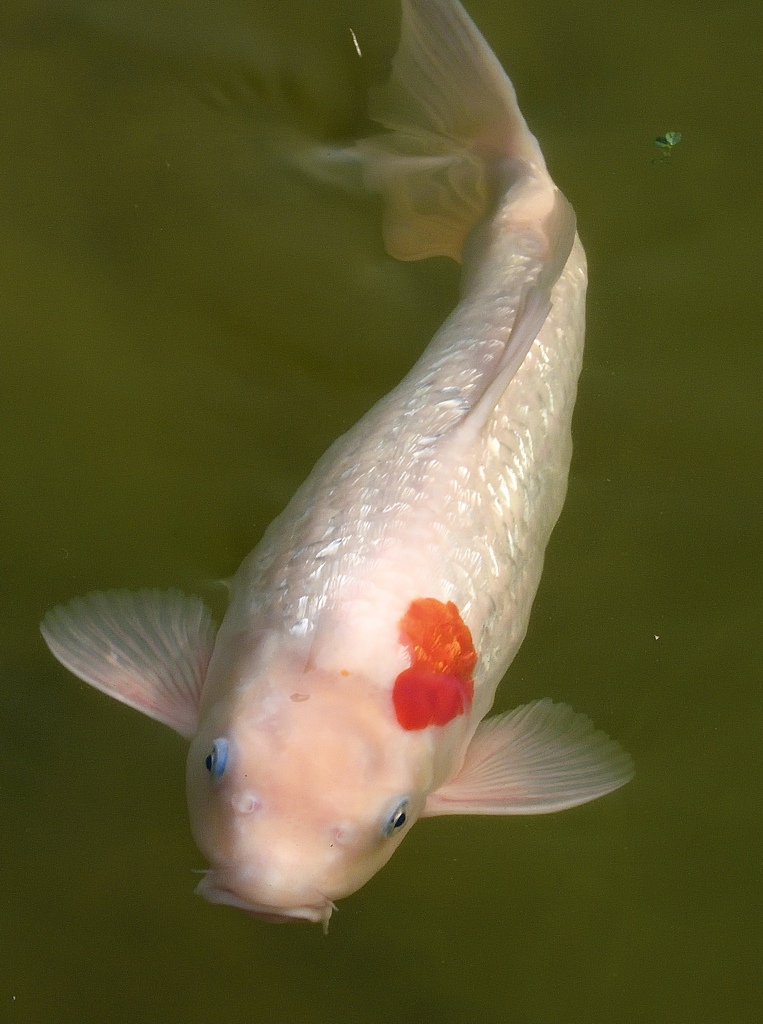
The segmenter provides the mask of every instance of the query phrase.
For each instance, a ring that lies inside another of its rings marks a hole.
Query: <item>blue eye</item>
[[[205,760],[205,766],[215,780],[220,778],[224,772],[227,762],[229,745],[227,739],[223,738],[214,739],[212,750],[207,756]]]
[[[391,837],[395,831],[400,829],[407,823],[407,810],[409,802],[408,798],[402,798],[398,803],[389,817],[383,829],[383,833],[385,837]]]

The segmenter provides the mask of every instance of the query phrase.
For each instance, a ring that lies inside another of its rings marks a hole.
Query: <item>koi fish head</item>
[[[279,689],[264,695],[259,685],[226,699],[211,710],[190,747],[187,774],[188,800],[194,837],[211,866],[197,890],[210,901],[235,905],[268,920],[305,919],[327,923],[336,900],[357,890],[387,862],[423,809],[430,784],[419,749],[426,741],[421,733],[407,733],[398,726],[389,706],[389,697],[350,677],[331,681],[324,672],[303,673],[291,694]]]

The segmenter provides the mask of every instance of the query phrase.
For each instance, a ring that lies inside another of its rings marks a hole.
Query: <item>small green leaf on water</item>
[[[659,147],[665,149],[670,149],[679,144],[682,138],[682,133],[677,131],[669,131],[655,139],[655,144]]]

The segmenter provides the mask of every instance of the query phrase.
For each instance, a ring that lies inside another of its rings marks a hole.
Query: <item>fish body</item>
[[[499,63],[457,0],[404,0],[401,39],[388,84],[371,96],[370,115],[388,131],[357,144],[355,154],[367,185],[386,199],[385,241],[390,254],[405,260],[445,253],[464,262],[462,300],[405,379],[329,449],[232,579],[229,608],[216,635],[201,601],[178,594],[107,592],[76,600],[49,613],[41,627],[52,652],[80,677],[190,737],[186,785],[194,838],[211,865],[198,890],[211,901],[233,904],[269,920],[307,919],[327,923],[336,900],[356,890],[387,861],[417,818],[440,813],[539,813],[582,803],[624,784],[633,772],[629,756],[567,707],[542,700],[484,722],[502,677],[524,637],[549,535],[563,505],[571,452],[571,420],[583,350],[586,265],[571,206],[554,184]]]

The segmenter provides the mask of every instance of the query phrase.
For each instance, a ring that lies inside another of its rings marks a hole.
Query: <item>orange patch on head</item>
[[[470,676],[476,664],[477,656],[469,629],[464,623],[454,602],[444,603],[432,598],[421,598],[412,601],[400,624],[402,641],[407,645],[411,653],[413,664],[424,664],[433,671],[450,673],[463,677]]]
[[[398,723],[406,730],[423,729],[430,725],[444,725],[458,715],[463,714],[471,705],[473,694],[472,672],[476,664],[477,656],[469,629],[463,621],[455,604],[441,602],[433,598],[420,598],[412,602],[400,623],[401,641],[409,648],[412,666],[397,677],[393,690],[393,703]]]

